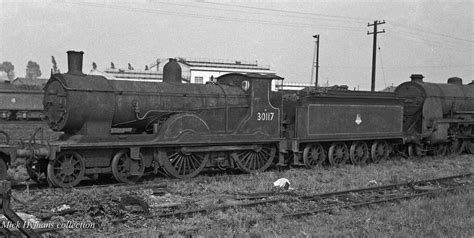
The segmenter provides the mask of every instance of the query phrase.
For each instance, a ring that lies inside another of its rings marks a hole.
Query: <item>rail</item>
[[[244,194],[244,197],[240,197],[236,200],[258,200],[256,201],[244,202],[233,204],[187,210],[156,214],[143,217],[147,219],[173,217],[181,218],[195,214],[204,213],[209,213],[213,211],[241,207],[251,207],[261,205],[266,205],[283,202],[294,203],[301,203],[307,201],[317,201],[318,207],[308,210],[308,206],[303,206],[306,210],[293,213],[283,214],[282,217],[296,217],[330,211],[336,208],[341,208],[358,207],[372,204],[376,204],[430,195],[434,195],[445,192],[451,192],[463,187],[464,183],[454,183],[450,184],[445,182],[468,177],[472,177],[472,172],[466,174],[456,175],[447,177],[388,185],[365,188],[309,195],[300,195],[294,192],[270,192],[250,193]],[[445,186],[440,188],[425,187],[425,185],[434,183]],[[327,199],[344,201],[344,204],[330,204]],[[358,200],[351,200],[352,197],[366,197],[366,199]],[[111,222],[116,223],[127,221],[127,219],[119,219]],[[373,193],[378,197],[383,197],[380,199],[374,199]],[[273,217],[266,217],[263,219],[273,219]],[[396,191],[400,191],[397,195]],[[276,196],[284,196],[282,197],[274,197]]]

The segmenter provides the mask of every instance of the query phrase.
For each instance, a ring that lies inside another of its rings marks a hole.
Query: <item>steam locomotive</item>
[[[275,74],[233,73],[220,76],[214,84],[181,84],[181,69],[178,63],[172,59],[164,66],[163,83],[106,80],[103,76],[86,75],[82,73],[82,52],[68,51],[68,74],[53,74],[44,88],[43,104],[47,122],[53,130],[65,132],[60,138],[47,144],[37,144],[18,149],[11,159],[18,157],[27,157],[28,170],[33,178],[40,179],[45,176],[52,185],[60,187],[73,187],[86,178],[94,179],[103,174],[111,174],[118,182],[132,182],[144,174],[163,172],[172,177],[181,178],[191,178],[205,169],[237,169],[250,173],[264,171],[272,165],[281,166],[295,164],[312,167],[327,163],[339,165],[349,162],[359,165],[372,161],[376,162],[387,158],[394,149],[405,150],[412,156],[427,154],[459,153],[466,147],[469,153],[474,152],[473,140],[474,85],[462,85],[460,78],[450,78],[447,85],[422,82],[422,75],[412,75],[412,81],[401,84],[393,93],[307,89],[297,92],[271,92],[271,80],[284,80]]]

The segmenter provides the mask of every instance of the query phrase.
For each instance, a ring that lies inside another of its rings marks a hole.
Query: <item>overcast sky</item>
[[[84,50],[84,72],[89,72],[92,62],[96,62],[99,69],[104,69],[114,62],[117,67],[126,68],[129,62],[137,69],[153,63],[156,58],[183,57],[253,61],[257,60],[259,64],[268,65],[279,75],[292,82],[310,82],[315,42],[312,35],[320,34],[320,82],[358,87],[362,90],[370,90],[373,36],[366,33],[374,29],[366,25],[376,20],[385,20],[386,24],[379,26],[379,30],[385,29],[385,33],[378,35],[380,50],[377,50],[377,89],[407,81],[411,73],[422,73],[427,81],[443,83],[451,76],[462,77],[465,83],[474,80],[474,0],[375,0],[355,1],[351,0],[297,1],[284,0],[236,1],[201,0],[191,1],[145,0],[139,1],[12,1],[0,0],[0,62],[9,61],[14,64],[16,75],[23,78],[28,60],[36,61],[40,66],[44,77],[49,77],[51,66],[51,55],[55,57],[62,72],[67,72],[66,50]]]

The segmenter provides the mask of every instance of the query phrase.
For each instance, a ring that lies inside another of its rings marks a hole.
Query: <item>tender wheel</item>
[[[367,144],[364,142],[357,141],[353,142],[350,148],[350,154],[349,154],[351,161],[354,165],[360,165],[365,164],[367,160],[369,157],[369,150]]]
[[[271,145],[259,145],[256,149],[252,150],[236,151],[231,154],[232,157],[236,163],[240,170],[249,173],[262,172],[266,170],[270,166],[272,162],[275,157],[276,152],[276,148]]]
[[[326,159],[327,157],[327,153],[326,151],[321,144],[317,143],[315,144],[310,144],[305,147],[303,153],[303,160],[306,167],[311,168],[318,166],[321,166]]]
[[[455,139],[447,144],[447,154],[452,155],[457,155],[462,153],[464,149],[464,145],[463,140],[459,139]]]
[[[416,144],[409,144],[408,148],[408,152],[409,158],[416,158],[426,156],[426,151],[424,150],[422,145]]]
[[[390,149],[388,143],[384,141],[374,141],[371,147],[371,157],[372,161],[376,163],[382,160],[384,160],[388,158],[390,153]]]
[[[472,140],[468,141],[466,141],[465,144],[466,151],[471,154],[474,154],[474,141]]]
[[[0,130],[0,144],[9,144],[10,140],[8,133],[5,132]]]
[[[137,181],[143,174],[145,169],[145,164],[140,154],[140,159],[134,159],[130,158],[129,150],[122,150],[117,152],[113,158],[111,168],[112,166],[112,173],[114,177],[118,182],[129,183],[133,183]]]
[[[166,173],[172,177],[184,179],[191,178],[199,174],[203,169],[207,163],[209,159],[210,153],[206,152],[191,152],[185,153],[178,149],[179,150],[159,151],[159,158],[163,166]]]
[[[4,160],[0,157],[0,180],[6,180],[7,176],[7,172],[8,168]]]
[[[49,162],[47,169],[47,175],[49,180],[53,186],[64,187],[72,187],[77,185],[83,178],[85,171],[85,163],[82,157],[76,152],[63,152],[58,154],[55,160]]]
[[[347,147],[345,143],[341,142],[335,142],[330,146],[328,154],[330,164],[334,166],[342,165],[346,163],[349,158],[349,152]]]

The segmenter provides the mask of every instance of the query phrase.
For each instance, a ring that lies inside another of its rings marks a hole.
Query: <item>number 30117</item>
[[[257,120],[260,121],[268,121],[273,120],[274,116],[274,112],[257,112]]]

